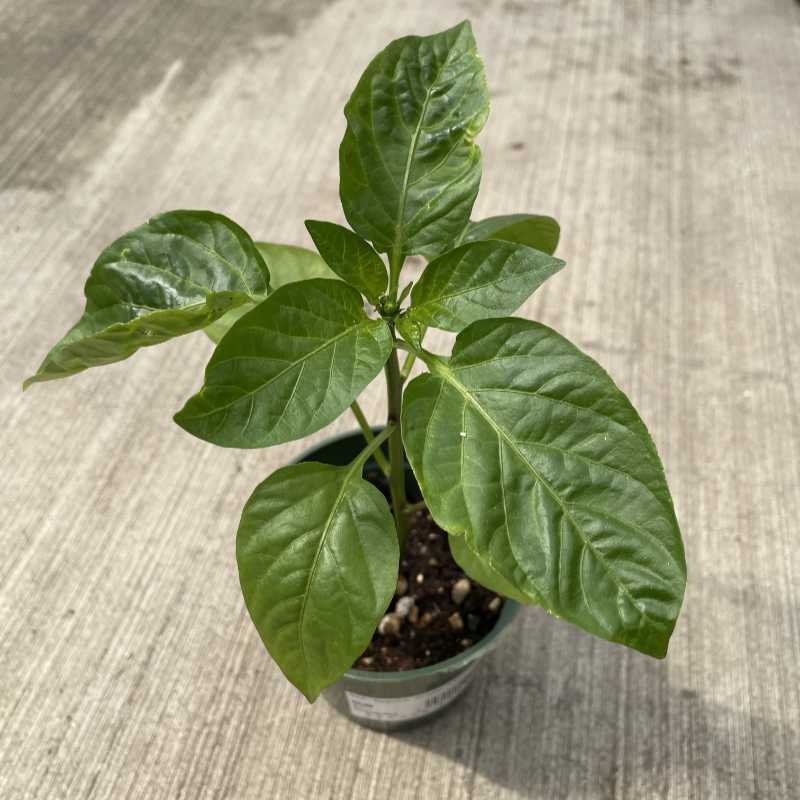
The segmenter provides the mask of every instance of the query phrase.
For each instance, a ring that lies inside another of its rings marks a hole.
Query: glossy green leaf
[[[232,309],[224,315],[202,330],[216,345],[235,323],[239,319],[254,308],[258,303],[246,302]]]
[[[547,216],[524,214],[515,214],[491,217],[478,222],[470,222],[464,232],[462,242],[496,239],[522,244],[552,255],[556,250],[560,236],[560,227],[557,221],[551,217]]]
[[[502,595],[527,604],[532,603],[532,597],[518,590],[516,586],[508,580],[499,572],[494,569],[489,561],[483,559],[476,553],[471,550],[467,538],[463,535],[449,535],[448,540],[450,552],[457,563],[465,573],[469,577],[483,586]]]
[[[448,249],[466,226],[480,184],[482,155],[473,141],[488,117],[489,101],[483,68],[469,22],[464,22],[448,30],[428,37],[409,36],[394,41],[368,65],[346,106],[347,129],[340,148],[340,196],[349,225],[364,238],[372,241],[378,251],[433,256]]]
[[[516,310],[535,289],[564,266],[564,262],[551,256],[522,245],[501,241],[488,240],[465,244],[431,261],[411,291],[411,307],[407,315],[409,319],[422,325],[457,332],[478,319],[505,316]]]
[[[426,356],[431,373],[414,379],[405,392],[402,419],[404,444],[427,503],[436,521],[450,533],[465,536],[469,550],[531,600],[589,632],[663,658],[682,602],[686,571],[681,538],[661,464],[647,430],[631,404],[600,366],[561,336],[543,325],[516,318],[475,322],[458,335],[451,359]]]
[[[335,223],[312,220],[306,220],[306,226],[318,250],[333,272],[360,291],[373,305],[377,305],[381,296],[386,292],[388,278],[385,264],[372,247],[362,238],[348,229]]]
[[[25,381],[24,388],[35,382],[67,377],[88,368],[126,359],[141,347],[148,346],[203,328],[236,306],[266,296],[269,286],[269,271],[247,232],[226,217],[207,211],[173,211],[158,216],[121,237],[103,251],[95,263],[85,286],[86,308],[80,320],[51,350],[35,375]]]
[[[256,246],[268,267],[270,276],[270,292],[290,282],[320,277],[334,279],[335,275],[318,253],[308,249],[291,245],[256,242]],[[236,321],[251,310],[258,302],[247,302],[233,309],[206,327],[204,331],[213,342],[218,343]]]
[[[324,687],[334,682],[366,648],[394,593],[398,573],[399,551],[393,519],[383,494],[361,477],[361,463],[344,468],[311,462],[288,466],[275,472],[255,490],[245,506],[237,537],[237,558],[240,580],[248,611],[269,652],[288,679],[312,702]]]
[[[338,280],[313,279],[284,285],[235,323],[216,348],[206,368],[204,386],[174,418],[188,432],[218,445],[246,448],[263,447],[297,439],[322,428],[342,413],[382,368],[392,348],[392,335],[383,319],[370,319],[364,311],[362,298],[356,290]]]
[[[270,287],[273,291],[288,283],[316,278],[336,279],[336,276],[318,253],[306,248],[292,245],[261,242],[256,242],[256,247],[264,259],[270,271]]]
[[[417,348],[421,347],[427,328],[412,317],[407,312],[396,319],[396,329],[401,338],[403,338]]]

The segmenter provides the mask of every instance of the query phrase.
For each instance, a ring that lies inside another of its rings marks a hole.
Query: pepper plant
[[[449,534],[450,550],[468,575],[503,595],[535,605],[604,639],[663,658],[682,602],[686,576],[682,542],[661,463],[646,427],[627,398],[597,362],[542,323],[509,316],[564,263],[553,256],[560,228],[551,217],[521,214],[470,221],[481,177],[481,153],[474,140],[488,118],[489,95],[471,27],[465,22],[436,35],[396,39],[368,65],[345,107],[346,129],[339,153],[341,203],[350,229],[331,222],[305,222],[319,255],[303,248],[257,243],[231,219],[205,210],[163,213],[118,239],[100,254],[85,285],[86,311],[25,384],[59,378],[126,358],[138,350],[203,328],[217,342],[201,388],[174,417],[179,426],[195,436],[223,447],[260,448],[288,442],[318,431],[351,407],[368,445],[349,467],[306,462],[282,467],[265,479],[246,502],[237,536],[237,561],[246,606],[267,648],[286,676],[312,701],[362,653],[393,596],[409,510],[404,481],[407,458],[432,517]],[[383,370],[387,389],[387,425],[374,436],[357,403],[358,394]],[[451,355],[426,350],[423,338],[429,328],[457,333]],[[392,507],[361,472],[370,457],[387,474]],[[416,283],[404,282],[403,262],[413,254],[429,260]],[[407,381],[414,360],[425,366],[422,375]]]

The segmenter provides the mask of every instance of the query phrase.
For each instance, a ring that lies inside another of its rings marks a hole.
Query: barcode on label
[[[354,717],[372,720],[398,722],[412,720],[425,716],[451,703],[467,689],[477,664],[472,664],[468,668],[451,680],[436,688],[417,695],[397,698],[378,698],[348,691],[345,692],[350,712]]]

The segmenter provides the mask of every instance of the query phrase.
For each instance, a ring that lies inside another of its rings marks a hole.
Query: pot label
[[[413,696],[393,698],[381,698],[345,691],[349,709],[353,717],[371,720],[391,722],[399,722],[412,720],[427,716],[448,705],[461,695],[468,687],[478,663],[473,664],[449,681],[434,689]]]

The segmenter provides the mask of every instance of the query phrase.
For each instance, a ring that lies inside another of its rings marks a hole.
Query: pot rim
[[[497,639],[509,625],[521,609],[521,604],[511,598],[503,597],[503,606],[499,616],[492,630],[478,642],[457,655],[426,667],[403,671],[379,672],[350,668],[341,676],[353,681],[361,681],[367,683],[395,683],[465,668],[489,651],[497,643]],[[335,434],[306,449],[293,459],[293,463],[311,460],[319,450],[354,436],[364,436],[360,429]],[[384,429],[380,426],[372,426],[373,432],[379,433]]]

